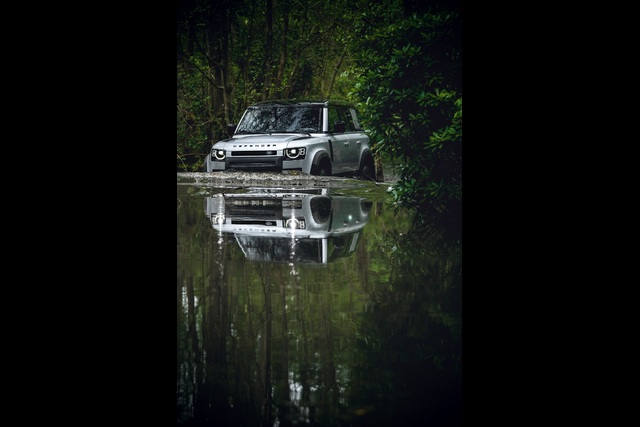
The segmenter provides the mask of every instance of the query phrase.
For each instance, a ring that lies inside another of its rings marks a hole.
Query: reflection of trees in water
[[[421,419],[425,425],[461,425],[461,253],[459,245],[447,246],[434,234],[410,233],[403,235],[391,231],[384,241],[395,248],[389,284],[386,288],[372,295],[372,305],[361,325],[360,347],[364,356],[355,371],[350,393],[352,406],[364,408],[363,422],[369,418],[366,425],[409,425],[412,419]]]
[[[457,404],[460,374],[460,252],[455,247],[444,253],[439,246],[423,237],[390,233],[373,245],[359,245],[356,256],[323,266],[307,266],[248,262],[240,249],[229,241],[234,236],[217,234],[198,216],[187,216],[192,220],[180,234],[185,236],[178,246],[178,425],[246,425],[397,425],[401,418],[418,413],[423,420],[427,411],[433,415],[437,409]],[[384,271],[374,268],[367,257],[384,258]]]
[[[228,379],[226,367],[229,359],[227,342],[231,339],[232,331],[229,327],[229,311],[226,305],[234,299],[233,289],[225,285],[224,263],[227,253],[223,240],[206,230],[204,221],[195,220],[196,224],[191,229],[194,235],[188,235],[183,242],[179,242],[179,255],[182,259],[177,266],[188,266],[178,270],[178,281],[182,286],[182,293],[178,310],[178,424],[191,425],[208,422],[215,423],[244,418],[247,422],[252,423],[251,412],[237,414],[231,406],[218,403],[228,401],[229,392],[227,388]],[[203,245],[195,244],[203,237],[196,234],[207,232]]]
[[[350,282],[357,281],[353,276],[359,274],[353,266],[355,257],[347,268],[344,264],[311,268],[300,275],[290,264],[249,263],[237,246],[224,244],[218,245],[213,232],[208,247],[192,251],[206,254],[197,258],[201,267],[179,273],[179,286],[184,292],[179,309],[179,337],[178,418],[184,426],[208,422],[214,425],[272,425],[276,417],[281,425],[289,425],[293,422],[310,422],[319,418],[330,419],[339,400],[338,365],[344,364],[340,352],[334,349],[335,339],[341,340],[342,325],[337,323],[335,306],[344,303],[336,300],[340,289],[333,289],[336,275]],[[184,259],[194,259],[187,249]],[[191,270],[200,272],[199,277],[192,277]],[[345,286],[345,282],[336,285]]]

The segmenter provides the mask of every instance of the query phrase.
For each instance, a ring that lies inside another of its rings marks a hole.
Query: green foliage
[[[350,97],[358,101],[363,123],[371,135],[375,153],[388,155],[400,163],[399,181],[392,190],[396,205],[414,208],[418,215],[448,217],[459,217],[462,197],[461,164],[462,144],[461,20],[458,14],[450,12],[429,12],[419,15],[413,15],[380,28],[375,28],[361,38],[355,51],[354,70],[356,81]]]
[[[190,59],[197,63],[197,58],[189,58],[183,63],[178,63],[177,78],[177,119],[176,126],[178,171],[187,172],[201,169],[202,159],[206,154],[210,145],[209,141],[211,128],[210,124],[213,119],[216,123],[218,128],[223,129],[219,120],[212,118],[208,110],[210,105],[210,96],[207,92],[207,86],[202,77],[201,73],[194,73],[189,61]]]
[[[260,100],[317,96],[345,100],[352,87],[351,78],[341,74],[352,65],[348,47],[352,36],[353,3],[346,0],[319,2],[311,0],[290,0],[269,3],[265,0],[241,0],[216,7],[207,2],[180,3],[177,18],[177,171],[202,170],[204,158],[213,142],[227,137],[226,127],[229,122],[237,122],[248,105]],[[386,0],[394,4],[398,0]]]

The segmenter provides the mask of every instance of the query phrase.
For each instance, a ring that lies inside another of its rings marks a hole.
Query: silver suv
[[[369,143],[369,138],[360,125],[355,107],[351,104],[341,101],[321,100],[276,100],[256,103],[248,107],[237,125],[229,125],[228,131],[230,138],[215,142],[205,160],[206,172],[223,171],[233,169],[239,170],[292,172],[297,171],[313,175],[357,176],[367,179],[375,180],[374,163]]]

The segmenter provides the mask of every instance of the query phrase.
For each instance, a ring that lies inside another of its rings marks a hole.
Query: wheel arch
[[[332,161],[330,155],[325,151],[319,151],[314,154],[313,160],[311,166],[311,174],[315,175],[319,175],[323,165],[328,165],[328,171],[330,176],[332,173]]]
[[[368,148],[363,151],[360,160],[359,169],[358,167],[358,172],[362,177],[371,179],[375,180],[376,173],[375,166],[375,162],[372,151]],[[367,176],[363,176],[368,174],[366,172],[367,167],[369,167],[371,171]]]

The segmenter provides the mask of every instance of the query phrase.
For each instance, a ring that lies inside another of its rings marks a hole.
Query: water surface
[[[245,426],[390,426],[415,425],[461,425],[461,245],[440,240],[437,233],[413,230],[409,213],[389,208],[388,184],[322,177],[322,182],[293,176],[288,182],[230,179],[211,181],[209,174],[178,174],[177,203],[177,368],[176,425]]]

